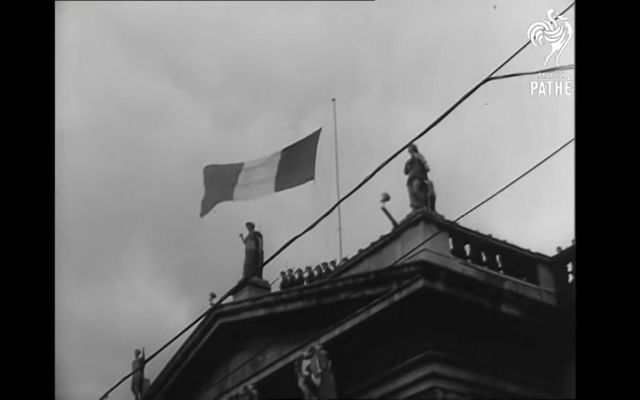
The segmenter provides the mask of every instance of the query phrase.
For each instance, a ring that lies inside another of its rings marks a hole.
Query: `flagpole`
[[[338,154],[338,143],[337,128],[336,105],[336,99],[332,97],[334,120],[334,145],[336,176],[336,195],[338,202],[340,199],[339,171]],[[339,258],[338,263],[342,260],[343,256],[342,237],[342,229],[341,210],[339,204],[337,208],[338,214],[338,222],[339,244]]]

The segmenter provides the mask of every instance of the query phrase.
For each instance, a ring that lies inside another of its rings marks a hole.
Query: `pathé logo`
[[[556,56],[556,66],[559,66],[559,58],[566,46],[573,36],[573,29],[566,17],[557,14],[552,8],[547,11],[548,21],[544,20],[535,22],[529,27],[527,34],[532,44],[537,47],[549,43],[551,46],[551,53],[546,57],[544,65],[546,66],[550,58],[555,54]]]

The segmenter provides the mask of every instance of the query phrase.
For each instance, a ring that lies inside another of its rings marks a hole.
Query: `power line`
[[[523,178],[559,152],[575,140],[575,138],[572,138],[566,142],[544,158],[517,177],[485,199],[468,210],[453,220],[453,222],[457,222],[466,216],[497,196],[518,181]],[[415,250],[426,243],[433,238],[443,232],[439,230],[415,246],[391,264],[390,267],[394,266]],[[280,279],[276,278],[273,283]]]
[[[238,366],[227,373],[213,383],[207,386],[207,388],[211,388],[223,381],[228,377],[232,375],[239,370],[245,365],[257,358],[268,350],[274,342],[279,339],[276,337],[269,341],[267,345],[260,350],[259,350],[246,360],[239,364]],[[336,326],[341,324],[349,319],[349,317],[359,312],[373,304],[375,302],[379,301],[378,297],[371,302],[361,307],[349,316],[344,318],[338,323],[332,325],[331,327],[324,330],[323,333],[331,329]],[[344,301],[350,298],[354,295],[360,292],[359,290],[354,290],[341,300]],[[285,356],[295,351],[302,347],[306,347],[304,345],[307,341],[302,341],[299,345],[295,347],[293,351],[288,352]]]
[[[457,222],[469,214],[488,202],[510,187],[547,161],[558,153],[575,140],[575,138],[572,138],[566,142],[544,158],[495,192],[453,220],[453,222]],[[444,231],[438,230],[404,254],[390,265],[391,267],[396,265],[414,251]]]
[[[192,322],[188,326],[182,330],[150,356],[145,359],[141,366],[126,375],[122,378],[107,391],[104,395],[100,397],[100,400],[107,399],[108,395],[121,384],[134,374],[134,373],[145,368],[143,367],[154,358],[161,352],[170,345],[192,327],[196,324],[202,319],[206,316],[211,313],[214,306],[213,306],[208,309]]]
[[[499,189],[492,194],[469,209],[452,221],[457,222],[490,201],[519,181],[553,157],[575,140],[575,138],[571,138],[548,155],[521,174]],[[388,297],[387,293],[360,308],[353,313],[342,319],[337,323],[332,325],[310,340],[304,340],[292,350],[272,362],[272,364],[286,357],[294,352],[309,346],[327,332],[357,316],[362,310],[369,307],[374,303],[379,301],[383,297]],[[212,384],[208,387],[214,387],[225,379],[230,376],[242,367],[266,352],[270,346],[271,342],[266,347],[260,350]],[[406,252],[386,268],[392,268],[402,260],[406,258],[417,249],[425,244],[437,236],[445,230],[439,228],[435,233],[429,236],[414,247]],[[248,379],[247,378],[241,382],[237,383],[231,388],[226,390],[224,393],[228,393]],[[351,292],[345,299],[345,300],[352,296],[356,292]]]
[[[575,68],[574,64],[565,65],[556,67],[548,68],[540,70],[524,72],[507,74],[494,76],[488,80],[496,80],[523,76],[528,75],[532,75],[551,72],[567,70]]]
[[[404,151],[413,143],[425,135],[445,118],[463,102],[482,86],[493,79],[494,74],[502,68],[528,46],[532,42],[528,41],[523,45],[519,49],[503,62],[486,77],[473,87],[467,92],[426,128],[389,157],[385,160],[368,175],[357,185],[311,224],[301,232],[288,241],[277,250],[264,263],[265,266],[294,242],[312,229],[320,222],[334,211],[343,202],[351,196],[378,173],[383,168]],[[568,11],[576,3],[574,2],[557,15],[561,16]]]
[[[354,318],[354,317],[396,293],[408,287],[417,281],[418,277],[411,280],[411,281],[404,283],[398,287],[392,287],[384,294],[361,307],[351,314],[337,322],[326,328],[317,336],[313,339],[309,341],[305,340],[283,355],[279,357],[270,364],[272,364],[281,360],[302,349],[307,347],[323,335],[329,332],[335,328]],[[233,388],[230,388],[224,391],[223,394],[230,392],[236,387],[240,386],[244,381],[251,378],[246,378],[240,382],[235,384]],[[248,362],[256,358],[261,352],[257,353],[246,362]],[[356,293],[354,290],[347,298]],[[222,380],[219,380],[215,383],[217,384]]]
[[[294,242],[314,228],[320,222],[329,215],[343,202],[350,197],[370,180],[383,168],[404,151],[414,142],[424,136],[434,127],[442,121],[462,103],[483,85],[493,79],[498,79],[493,75],[502,68],[528,46],[531,43],[528,41],[503,62],[486,77],[468,91],[442,114],[428,126],[411,140],[385,160],[368,175],[363,180],[306,228],[301,232],[293,237],[283,245],[271,256],[263,263],[262,269],[277,256]],[[147,363],[153,359],[187,331],[220,306],[222,302],[234,294],[258,272],[255,272],[248,277],[244,277],[229,290],[219,298],[219,300],[160,348],[150,356],[137,368],[123,377],[100,397],[101,400],[106,399],[111,392],[136,372],[144,369]],[[562,15],[575,5],[574,1],[557,16]]]
[[[571,64],[562,66],[554,67],[533,71],[521,72],[495,76],[487,79],[486,82],[497,80],[510,78],[536,74],[552,72],[573,69],[575,65]],[[275,283],[281,279],[277,276],[271,284]],[[453,221],[457,223],[457,220]]]

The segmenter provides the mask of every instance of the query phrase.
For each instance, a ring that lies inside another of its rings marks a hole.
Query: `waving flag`
[[[262,196],[292,188],[314,179],[315,175],[315,165],[317,146],[322,127],[308,136],[281,150],[265,157],[250,161],[230,164],[212,164],[205,167],[203,172],[205,192],[201,204],[200,218],[204,216],[212,210],[218,203],[226,201],[255,199]]]

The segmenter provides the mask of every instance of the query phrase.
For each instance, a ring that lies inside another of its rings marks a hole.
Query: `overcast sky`
[[[382,0],[363,2],[56,2],[56,399],[81,400],[97,398],[130,369],[134,348],[144,346],[149,355],[207,308],[209,291],[222,294],[242,276],[243,246],[238,236],[247,220],[255,221],[265,238],[266,257],[335,202],[332,97],[337,98],[341,192],[346,193],[383,160],[413,137],[527,40],[528,25],[546,17],[547,9],[563,10],[571,1]],[[452,220],[574,136],[574,96],[531,96],[529,87],[533,76],[493,82],[482,88],[417,144],[430,164],[438,197],[437,210]],[[571,145],[528,177],[460,222],[466,226],[548,255],[574,238],[574,149]],[[206,164],[240,162],[262,157],[294,142],[321,126],[315,182],[256,200],[222,203],[203,219],[198,218],[203,189],[202,170]],[[345,254],[350,256],[391,228],[378,206],[381,191],[392,195],[388,208],[398,220],[409,212],[403,169],[407,156],[402,154],[342,206]],[[312,265],[338,257],[337,216],[332,216],[284,252],[265,269],[265,277],[272,281],[282,268]],[[541,69],[550,48],[529,46],[503,72]],[[147,375],[154,379],[182,340],[147,365]],[[124,383],[109,399],[131,399],[130,382]],[[560,64],[574,63],[573,40],[560,58]],[[573,9],[566,14],[575,28]]]

